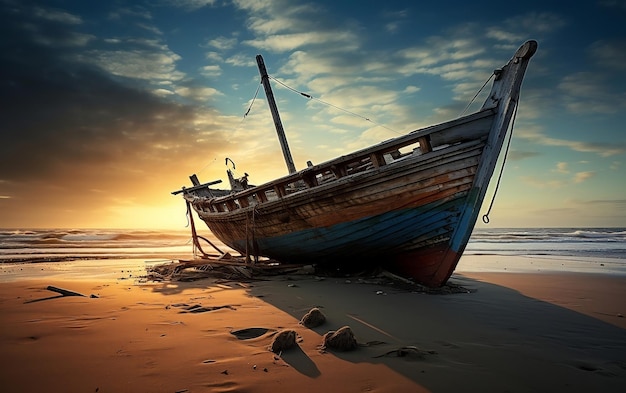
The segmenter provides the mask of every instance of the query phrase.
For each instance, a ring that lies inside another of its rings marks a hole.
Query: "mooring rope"
[[[518,100],[515,104],[515,107],[511,123],[510,131],[508,140],[503,160],[498,177],[492,198],[487,212],[483,215],[482,220],[485,224],[489,224],[489,215],[493,206],[499,187],[502,176],[508,155],[509,150],[512,138],[515,121],[519,104],[519,96]]]
[[[215,249],[219,253],[222,255],[226,254],[209,240],[207,238],[197,235],[195,224],[193,219],[192,210],[190,202],[186,200],[187,210],[187,215],[189,219],[189,222],[191,226],[192,236],[192,240],[194,247],[194,254],[196,254],[196,249],[201,253],[203,258],[208,258],[209,256],[202,248],[198,239],[201,239],[205,241]]]

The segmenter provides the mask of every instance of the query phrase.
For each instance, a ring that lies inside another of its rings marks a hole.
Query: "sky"
[[[187,176],[196,173],[202,182],[225,179],[226,157],[235,162],[235,175],[249,174],[249,182],[257,185],[288,173],[264,95],[254,57],[263,55],[295,164],[300,169],[370,145],[460,115],[495,69],[504,65],[527,39],[538,40],[538,51],[529,65],[502,179],[489,218],[491,227],[626,227],[626,0],[590,0],[572,3],[551,0],[507,2],[506,7],[490,1],[419,2],[415,1],[258,0],[48,1],[0,0],[0,228],[140,228],[183,229],[187,224],[184,200],[170,192],[191,184]],[[484,99],[484,90],[467,111],[477,110]],[[483,207],[484,213],[492,199],[494,182]]]

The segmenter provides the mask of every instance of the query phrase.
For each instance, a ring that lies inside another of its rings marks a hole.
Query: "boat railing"
[[[283,198],[291,194],[308,189],[314,188],[327,183],[336,181],[345,177],[384,166],[408,156],[422,155],[438,150],[438,146],[447,146],[483,137],[488,133],[491,116],[496,112],[492,107],[479,112],[445,123],[412,132],[403,136],[386,141],[372,147],[355,152],[324,163],[309,166],[302,170],[264,184],[253,187],[224,196],[208,199],[201,198],[197,203],[199,208],[213,212],[229,212],[269,201]],[[476,123],[475,127],[469,127],[469,131],[466,123]]]

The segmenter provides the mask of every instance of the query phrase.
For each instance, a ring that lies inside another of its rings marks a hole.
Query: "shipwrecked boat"
[[[230,191],[212,188],[217,182],[202,184],[192,175],[193,186],[172,193],[182,195],[218,239],[243,255],[264,256],[285,263],[294,263],[358,265],[374,262],[393,272],[430,287],[441,287],[452,274],[469,240],[509,129],[516,113],[521,85],[529,62],[538,47],[536,41],[527,41],[516,52],[508,63],[495,71],[491,90],[481,109],[474,113],[412,132],[298,171],[293,164],[263,60],[257,56],[260,73],[290,174],[260,185],[247,185],[247,178],[235,179],[229,169]]]

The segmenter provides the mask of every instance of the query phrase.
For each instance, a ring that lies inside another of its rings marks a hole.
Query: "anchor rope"
[[[514,126],[519,105],[519,96],[517,103],[516,101],[512,119],[511,124],[509,136],[503,160],[498,177],[492,198],[487,211],[482,217],[482,221],[486,224],[490,223],[489,215],[495,201],[506,162],[512,138]]]

